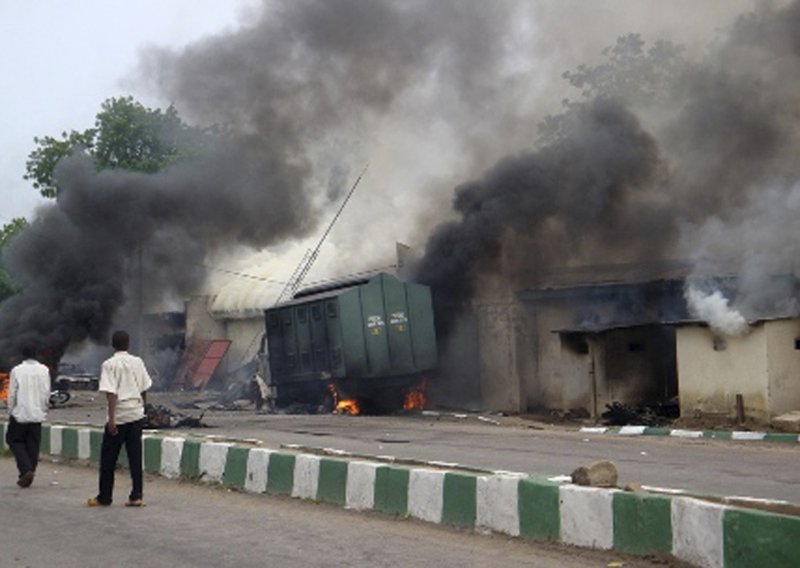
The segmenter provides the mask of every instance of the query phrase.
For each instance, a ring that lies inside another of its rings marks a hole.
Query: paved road
[[[7,568],[103,568],[125,566],[214,568],[225,567],[405,566],[478,567],[506,566],[599,568],[621,560],[626,567],[664,567],[664,564],[596,551],[584,551],[553,545],[540,545],[504,537],[462,533],[418,522],[393,520],[376,514],[356,513],[333,507],[269,496],[251,495],[155,478],[147,478],[145,488],[147,507],[133,510],[117,504],[107,508],[86,508],[83,503],[97,485],[95,469],[47,462],[41,463],[34,485],[25,491],[15,486],[16,472],[12,459],[0,457],[0,566]],[[123,502],[130,483],[124,471],[118,481],[116,499]]]
[[[322,448],[331,448],[372,455],[390,455],[405,458],[454,462],[477,467],[550,475],[568,474],[577,467],[599,459],[610,459],[617,465],[621,483],[629,482],[708,493],[778,499],[800,504],[800,470],[797,466],[800,455],[800,444],[698,440],[582,434],[574,430],[525,428],[520,420],[509,426],[499,426],[479,421],[474,417],[458,421],[424,417],[398,416],[388,417],[311,415],[293,416],[256,414],[252,409],[235,412],[207,412],[203,420],[214,428],[193,431],[197,433],[256,438],[275,448],[283,444],[297,444]],[[50,419],[84,421],[100,425],[104,420],[102,402],[96,394],[80,393],[74,406],[52,412]],[[162,403],[171,398],[165,393],[155,393]],[[196,416],[200,411],[186,411]]]

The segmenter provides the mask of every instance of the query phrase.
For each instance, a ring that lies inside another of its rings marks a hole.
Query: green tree
[[[14,218],[8,223],[4,225],[0,231],[0,302],[17,292],[17,288],[13,284],[9,275],[5,269],[2,258],[2,254],[6,247],[27,225],[26,219],[22,218]]]
[[[37,147],[29,154],[24,178],[33,182],[33,186],[45,197],[56,197],[58,189],[53,173],[58,161],[77,152],[83,152],[92,157],[98,170],[119,169],[152,173],[199,151],[203,137],[202,132],[185,124],[180,118],[175,107],[171,105],[165,110],[148,108],[130,97],[109,98],[102,103],[100,112],[96,115],[95,126],[84,131],[63,132],[60,139],[49,136],[33,138]]]

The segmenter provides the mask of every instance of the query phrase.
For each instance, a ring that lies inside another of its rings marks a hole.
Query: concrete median
[[[496,532],[526,539],[552,541],[577,546],[612,550],[635,555],[669,555],[698,566],[728,568],[755,566],[792,567],[800,564],[800,517],[749,510],[690,497],[625,492],[614,489],[587,488],[513,472],[472,472],[454,468],[408,466],[361,458],[331,457],[286,450],[271,450],[233,442],[195,439],[149,433],[144,436],[144,467],[147,472],[170,478],[181,478],[219,484],[254,493],[276,494],[337,505],[356,510],[369,510],[468,530]],[[43,426],[42,453],[67,459],[98,461],[101,432],[93,428],[54,425]]]

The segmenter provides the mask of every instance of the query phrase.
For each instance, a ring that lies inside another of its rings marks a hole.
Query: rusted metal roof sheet
[[[181,366],[176,377],[175,386],[179,388],[194,388],[201,389],[205,388],[231,344],[231,340],[212,340],[192,339],[189,346],[185,352]]]

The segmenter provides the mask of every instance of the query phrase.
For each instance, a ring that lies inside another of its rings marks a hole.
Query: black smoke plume
[[[437,228],[428,240],[425,256],[414,269],[417,278],[432,285],[441,304],[461,305],[472,298],[483,276],[501,280],[509,291],[558,282],[558,272],[577,266],[608,263],[642,263],[687,257],[695,262],[694,274],[736,275],[740,283],[738,302],[751,315],[765,312],[765,306],[794,306],[788,313],[797,314],[799,305],[790,286],[774,284],[776,275],[798,274],[800,224],[790,221],[798,211],[800,112],[797,96],[800,78],[800,1],[781,5],[767,4],[738,18],[722,40],[709,47],[703,58],[691,58],[677,45],[659,41],[648,49],[639,35],[626,35],[605,52],[606,62],[596,66],[581,66],[563,76],[582,91],[580,100],[566,102],[564,112],[543,121],[535,151],[503,159],[478,180],[456,187],[453,207],[459,218]]]

